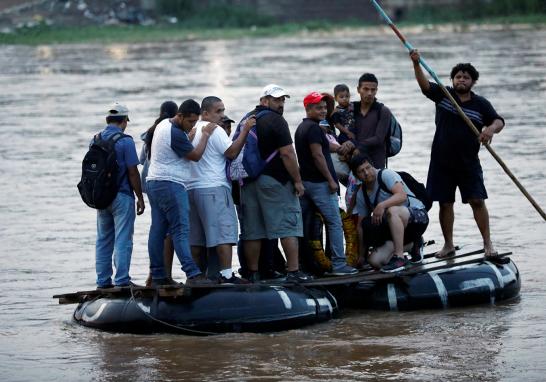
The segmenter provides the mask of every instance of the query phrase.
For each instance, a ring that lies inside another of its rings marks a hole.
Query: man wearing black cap
[[[232,132],[231,124],[236,122],[225,115],[220,122],[218,126],[222,127],[228,136],[231,136],[231,130]]]

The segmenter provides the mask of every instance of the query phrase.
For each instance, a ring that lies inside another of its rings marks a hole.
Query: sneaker
[[[260,282],[260,277],[259,272],[255,271],[250,271],[249,274],[248,278],[247,278],[250,283],[256,283]]]
[[[106,284],[108,285],[101,286],[97,286],[96,288],[97,290],[101,290],[110,289],[116,287],[112,284]]]
[[[151,281],[150,287],[154,288],[161,287],[178,287],[182,285],[171,278],[163,278],[161,279],[156,279]]]
[[[130,282],[124,284],[118,285],[115,286],[118,287],[122,287],[120,288],[127,287],[143,287],[140,285],[138,285],[132,282],[133,281],[128,281]]]
[[[209,279],[205,276],[206,275],[200,274],[198,275],[187,279],[185,285],[191,287],[210,286],[218,284],[219,283]]]
[[[284,274],[274,270],[267,270],[260,273],[260,278],[264,280],[280,280],[285,279],[286,276]]]
[[[411,252],[411,257],[410,262],[413,264],[418,264],[422,263],[424,256],[424,242],[422,237],[421,236],[415,245],[414,243],[414,245]]]
[[[353,275],[358,274],[358,270],[350,266],[346,265],[345,265],[341,267],[333,270],[331,272],[327,272],[326,275],[333,276],[342,276]]]
[[[389,263],[385,265],[381,268],[381,272],[390,273],[396,272],[400,271],[404,269],[409,265],[409,261],[407,259],[396,256],[393,256],[389,262]]]
[[[218,282],[220,284],[237,285],[246,284],[250,284],[250,281],[246,280],[247,279],[237,277],[233,272],[230,278],[223,277],[225,276],[220,275]]]
[[[286,281],[286,282],[290,282],[297,283],[309,281],[313,279],[312,276],[308,275],[305,273],[298,270],[296,271],[287,272]]]

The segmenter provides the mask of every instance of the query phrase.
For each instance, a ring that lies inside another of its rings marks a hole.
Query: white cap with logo
[[[115,102],[109,107],[107,117],[116,116],[126,116],[128,117],[129,112],[128,108],[124,105],[118,102]]]
[[[281,87],[275,84],[270,84],[266,86],[265,86],[262,91],[261,98],[267,96],[271,96],[275,98],[278,98],[284,96],[287,98],[291,98],[290,97],[286,91]]]

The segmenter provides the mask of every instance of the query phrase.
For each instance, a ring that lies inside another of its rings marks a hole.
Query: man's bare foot
[[[488,244],[490,245],[485,245],[484,248],[485,257],[491,258],[495,258],[498,257],[498,252],[494,249],[492,244]]]
[[[435,255],[436,258],[442,259],[451,257],[455,255],[456,253],[455,247],[451,246],[445,246],[444,244],[444,246],[441,250],[436,252]]]

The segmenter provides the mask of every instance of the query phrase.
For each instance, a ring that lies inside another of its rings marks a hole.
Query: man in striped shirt
[[[493,257],[497,255],[490,238],[489,215],[484,201],[487,197],[482,170],[478,155],[481,143],[490,143],[494,135],[500,132],[504,126],[504,120],[495,110],[488,100],[474,93],[472,89],[479,77],[478,71],[469,63],[457,64],[451,72],[452,87],[446,88],[480,132],[479,138],[464,121],[438,85],[428,81],[419,63],[419,52],[413,49],[410,53],[416,79],[424,95],[436,103],[436,130],[432,146],[430,163],[427,182],[427,190],[432,199],[440,204],[439,218],[445,242],[443,248],[435,255],[441,259],[455,254],[455,247],[453,243],[454,205],[456,187],[460,191],[462,202],[470,204],[477,224],[483,238],[485,255]]]

